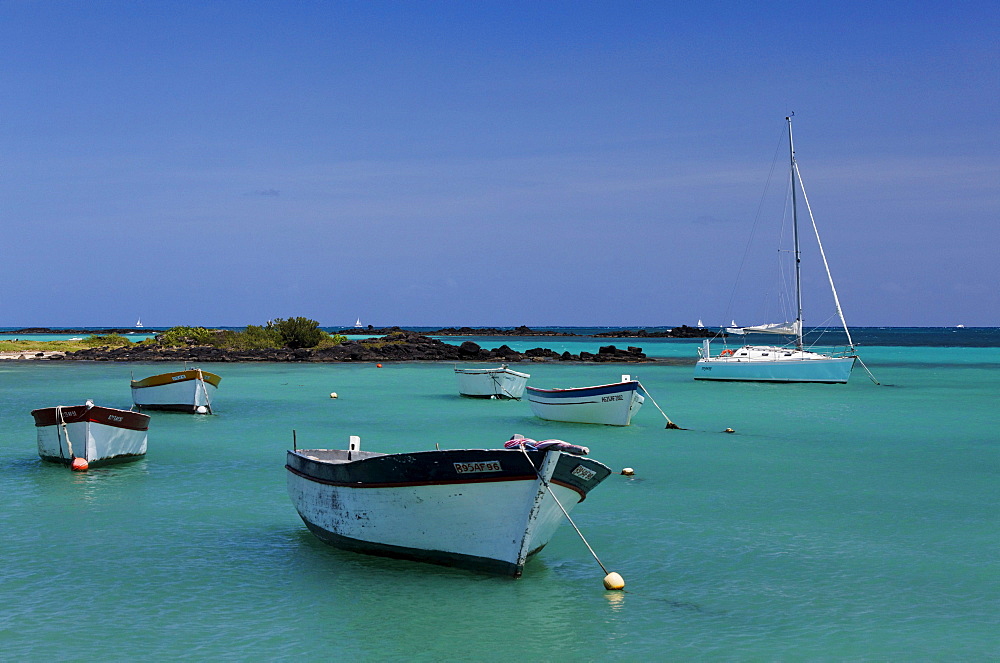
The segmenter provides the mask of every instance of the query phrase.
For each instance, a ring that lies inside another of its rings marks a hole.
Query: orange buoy
[[[375,366],[378,368],[382,368],[382,364],[380,363],[379,363]]]
[[[73,458],[71,465],[71,469],[74,471],[85,471],[89,469],[89,465],[88,461],[84,458],[80,457]]]

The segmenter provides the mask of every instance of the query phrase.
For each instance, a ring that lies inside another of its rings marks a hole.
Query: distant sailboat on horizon
[[[141,320],[141,316],[140,318],[138,318],[136,324],[135,322],[135,327],[138,328],[143,328],[144,326]]]
[[[356,324],[355,322],[354,327],[359,329],[364,327],[363,326],[361,322],[359,317],[356,321]]]

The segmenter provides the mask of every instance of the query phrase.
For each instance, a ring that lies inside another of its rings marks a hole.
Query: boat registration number
[[[499,461],[494,460],[492,461],[461,463],[454,463],[455,471],[460,474],[467,473],[498,472],[503,471]]]
[[[586,481],[588,481],[596,475],[596,471],[587,468],[582,465],[578,465],[574,470],[572,470],[571,474],[580,478]]]

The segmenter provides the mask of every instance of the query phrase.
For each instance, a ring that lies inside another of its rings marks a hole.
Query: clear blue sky
[[[990,2],[452,2],[101,2],[3,0],[0,7],[0,207],[4,229],[0,326],[128,326],[140,315],[146,325],[240,325],[302,314],[328,325],[458,325],[665,325],[757,322],[758,299],[729,302],[786,115],[794,110],[797,154],[849,322],[854,325],[1000,325],[1000,3]]]

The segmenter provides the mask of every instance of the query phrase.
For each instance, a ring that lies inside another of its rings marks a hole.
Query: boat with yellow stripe
[[[211,413],[215,393],[222,379],[219,375],[197,368],[193,368],[150,376],[140,380],[132,379],[131,384],[133,402],[138,409],[164,410],[197,413]]]

